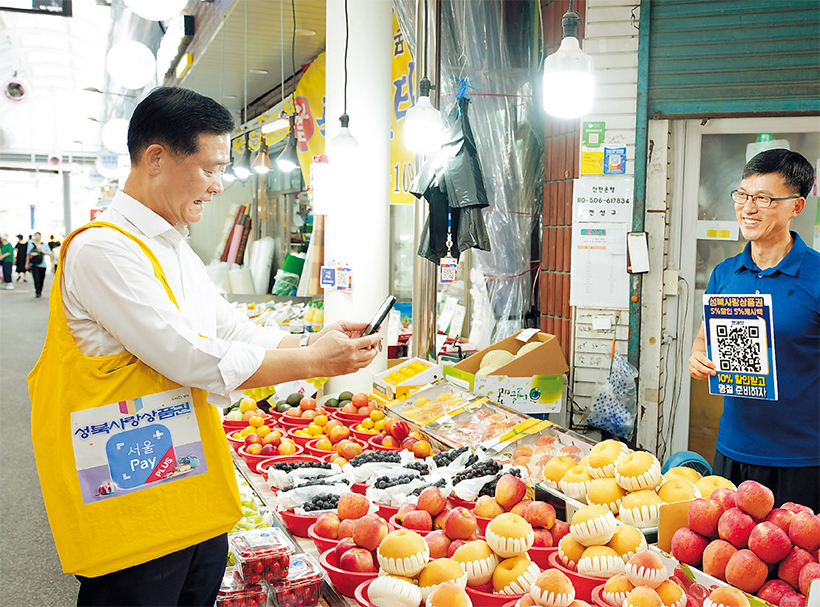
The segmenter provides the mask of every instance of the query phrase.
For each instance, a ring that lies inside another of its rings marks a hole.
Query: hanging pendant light
[[[237,178],[241,181],[245,181],[250,175],[250,152],[248,142],[248,135],[246,132],[245,137],[245,148],[241,159],[238,161],[234,167],[234,172]]]
[[[290,132],[287,138],[285,147],[277,159],[277,165],[280,170],[284,172],[289,172],[295,170],[299,165],[296,149],[295,126],[295,116],[291,115],[289,119],[290,123]]]
[[[352,136],[349,130],[349,116],[345,113],[340,117],[341,127],[339,134],[334,137],[331,142],[331,149],[333,154],[350,152],[350,151],[358,149],[358,142],[356,138]]]
[[[419,94],[414,105],[407,112],[405,118],[405,143],[410,150],[417,153],[426,154],[440,147],[443,139],[443,132],[440,111],[433,107],[430,98],[431,83],[426,76],[419,81]]]
[[[271,161],[268,152],[268,147],[263,135],[259,151],[257,154],[252,166],[253,170],[258,174],[263,175],[269,172],[272,168]]]
[[[544,88],[544,103],[546,112],[554,117],[566,119],[578,118],[589,113],[592,108],[594,88],[593,58],[581,50],[578,38],[580,25],[582,21],[578,14],[572,10],[572,0],[570,0],[569,10],[562,17],[563,38],[558,50],[545,59],[543,80]]]
[[[237,177],[236,176],[232,164],[229,164],[226,168],[222,175],[222,181],[227,183],[231,183],[235,181]]]

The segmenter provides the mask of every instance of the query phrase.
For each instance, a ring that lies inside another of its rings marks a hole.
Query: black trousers
[[[45,278],[46,268],[32,265],[30,267],[30,271],[33,277],[36,295],[41,295]]]
[[[227,564],[227,534],[223,534],[199,544],[139,565],[98,577],[91,578],[76,576],[81,583],[77,603],[78,607],[88,606],[105,607],[128,607],[181,606],[213,607]]]
[[[794,502],[810,507],[816,513],[820,508],[820,466],[798,467],[784,467],[752,465],[736,461],[717,451],[714,458],[713,473],[725,477],[737,485],[746,480],[754,480],[766,486],[774,492],[776,508],[787,502]]]

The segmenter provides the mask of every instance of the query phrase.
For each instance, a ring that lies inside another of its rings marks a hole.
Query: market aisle
[[[48,524],[35,467],[31,439],[28,389],[25,379],[39,356],[45,338],[48,312],[48,295],[53,275],[48,273],[41,298],[36,300],[30,275],[28,283],[14,282],[15,290],[0,290],[0,585],[4,604],[19,607],[64,607],[75,604],[78,585],[73,576],[66,576],[62,572]]]

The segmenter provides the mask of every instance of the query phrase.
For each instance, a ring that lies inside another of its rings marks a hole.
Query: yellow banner
[[[325,53],[321,53],[311,64],[305,72],[297,87],[293,98],[296,112],[295,127],[297,150],[300,166],[305,183],[309,184],[310,165],[314,155],[325,154]]]
[[[393,118],[391,128],[390,160],[391,168],[389,203],[394,204],[412,204],[416,198],[409,192],[415,173],[414,154],[408,150],[404,143],[404,121],[407,110],[415,103],[414,76],[415,63],[405,42],[394,12],[393,17],[392,71],[391,93],[393,110]]]

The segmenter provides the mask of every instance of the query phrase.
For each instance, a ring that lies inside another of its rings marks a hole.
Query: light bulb
[[[437,149],[442,145],[443,134],[440,111],[432,106],[429,95],[420,95],[413,106],[406,113],[404,125],[405,134],[404,138],[407,148],[414,152],[425,154]]]
[[[129,125],[128,121],[122,118],[116,118],[108,121],[103,126],[101,135],[102,141],[106,148],[115,153],[120,154],[128,154],[127,139],[127,134]]]
[[[222,181],[229,183],[233,182],[237,179],[232,166],[228,166],[222,175]]]
[[[113,45],[109,50],[106,56],[106,68],[109,75],[117,84],[128,89],[140,89],[147,85],[156,75],[156,61],[153,53],[146,45],[134,40],[126,40]]]
[[[563,37],[560,48],[545,60],[543,81],[544,85],[544,105],[547,113],[558,118],[566,119],[577,118],[588,114],[592,108],[594,89],[593,58],[581,50],[578,39],[572,36]]]
[[[253,163],[252,167],[255,172],[261,175],[268,173],[273,168],[268,153],[268,149],[266,145],[262,145]]]
[[[277,165],[280,170],[284,172],[289,172],[295,170],[299,165],[298,158],[296,152],[296,142],[293,130],[292,130],[288,137],[285,147],[277,159]]]
[[[345,113],[340,117],[341,127],[339,134],[332,139],[330,148],[331,154],[342,152],[347,152],[358,149],[358,140],[349,132],[349,116]]]

